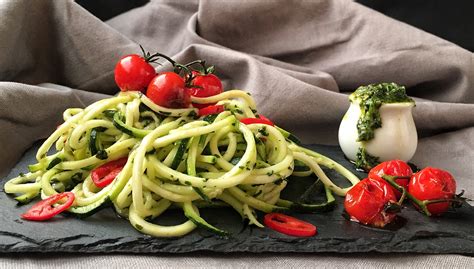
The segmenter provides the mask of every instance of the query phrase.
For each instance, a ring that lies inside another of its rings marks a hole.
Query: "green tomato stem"
[[[421,211],[427,216],[431,216],[431,214],[428,209],[427,206],[428,205],[430,201],[428,200],[423,200],[423,201],[416,198],[412,195],[404,188],[396,183],[395,180],[398,179],[405,178],[409,178],[407,177],[400,177],[394,176],[384,175],[381,177],[393,187],[402,193],[402,197],[399,202],[401,204],[405,198],[403,197],[405,196],[418,206]]]

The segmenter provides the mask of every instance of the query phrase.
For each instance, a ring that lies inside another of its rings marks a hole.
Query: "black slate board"
[[[232,236],[228,239],[218,238],[205,231],[198,229],[184,237],[171,239],[155,238],[141,234],[131,227],[128,221],[117,217],[112,209],[106,209],[93,216],[83,220],[65,216],[58,216],[52,221],[40,223],[23,221],[19,217],[30,205],[18,207],[15,200],[8,196],[2,191],[0,195],[0,253],[25,252],[56,252],[107,253],[115,252],[128,253],[179,253],[199,251],[230,252],[334,252],[342,253],[367,252],[426,253],[453,253],[474,255],[474,209],[467,204],[455,212],[451,212],[439,218],[428,218],[417,212],[409,204],[401,215],[407,221],[396,230],[385,230],[366,227],[346,220],[343,216],[342,200],[338,199],[338,205],[334,211],[320,214],[295,214],[299,218],[310,222],[318,226],[318,235],[311,238],[296,238],[277,233],[271,230],[244,226],[238,214],[229,209],[201,210],[203,217],[216,226],[231,232]],[[309,147],[332,158],[352,170],[351,164],[346,160],[338,147],[330,146],[313,145]],[[7,177],[0,182],[2,189],[6,180],[26,170],[27,165],[34,162],[34,155],[38,147],[38,144],[29,150]],[[294,196],[306,188],[312,179],[292,178],[292,184],[285,192],[285,196]],[[181,211],[172,211],[165,214],[159,223],[164,224],[178,223],[185,220]],[[338,178],[335,174],[328,172],[329,176]]]

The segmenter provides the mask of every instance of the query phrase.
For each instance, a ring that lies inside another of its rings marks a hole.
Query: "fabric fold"
[[[395,82],[407,86],[407,93],[419,100],[414,112],[420,140],[417,152],[413,160],[418,166],[435,165],[451,171],[457,178],[460,186],[472,197],[474,186],[472,175],[474,128],[474,79],[473,54],[453,44],[376,12],[351,1],[302,1],[289,3],[283,0],[261,1],[227,1],[217,4],[213,1],[152,1],[146,5],[118,16],[104,23],[72,1],[35,1],[17,0],[0,3],[0,97],[0,176],[5,175],[25,150],[37,140],[47,137],[61,120],[62,111],[67,107],[84,106],[94,101],[117,92],[113,77],[114,65],[123,54],[140,53],[139,43],[152,52],[159,51],[183,62],[200,58],[216,66],[217,73],[224,81],[226,88],[242,88],[252,93],[262,114],[301,137],[305,143],[336,144],[339,123],[349,105],[347,95],[360,85],[381,82]],[[66,86],[62,88],[36,85],[46,82]],[[169,65],[157,66],[158,71],[169,70]]]

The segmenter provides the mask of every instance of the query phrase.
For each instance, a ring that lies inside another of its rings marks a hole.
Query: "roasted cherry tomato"
[[[438,200],[453,199],[456,191],[456,181],[450,173],[441,169],[431,167],[427,167],[416,173],[412,176],[408,186],[408,192],[419,200]],[[433,216],[440,215],[447,211],[450,206],[449,200],[444,202],[432,203],[427,205],[427,209]]]
[[[407,177],[411,177],[413,173],[409,165],[403,161],[399,160],[392,160],[390,161],[383,162],[371,169],[368,176],[370,178],[385,181],[381,177],[384,175],[394,176]],[[408,188],[409,178],[404,179],[396,179],[395,182],[402,187],[406,189]],[[398,200],[401,196],[401,193],[394,188],[392,188]]]
[[[196,71],[191,71],[194,77],[191,82],[191,86],[189,87],[189,91],[192,96],[199,97],[206,97],[213,96],[219,94],[223,92],[223,88],[221,80],[217,76],[213,74],[206,74],[204,75]],[[197,108],[203,108],[210,105],[214,105],[216,103],[208,104],[201,104],[193,103],[193,106]]]
[[[199,109],[198,114],[199,117],[209,115],[218,114],[224,111],[224,106],[222,105],[213,105],[209,106]]]
[[[97,187],[102,188],[108,185],[113,182],[113,181],[121,171],[125,165],[128,159],[127,157],[123,158],[106,163],[96,168],[91,171],[91,178],[93,182]]]
[[[262,115],[259,115],[259,118],[245,118],[240,120],[240,122],[246,124],[246,125],[253,124],[264,124],[272,126],[274,126],[274,123],[270,120]]]
[[[389,206],[397,202],[396,197],[390,185],[384,181],[367,178],[358,183],[347,192],[344,204],[346,212],[350,215],[351,220],[359,222],[363,224],[378,227],[382,227],[391,222],[396,217],[395,213],[388,210]]]
[[[310,223],[279,213],[270,213],[265,215],[264,220],[265,225],[270,228],[276,231],[287,235],[301,237],[307,237],[315,235],[317,232],[317,228]]]
[[[64,193],[59,193],[51,196],[37,203],[30,209],[25,213],[21,215],[22,218],[27,220],[40,221],[47,220],[64,211],[70,207],[73,203],[75,199],[74,193],[70,192],[62,192]],[[67,200],[58,206],[53,206],[57,203],[65,198]]]
[[[146,96],[151,99],[155,103],[163,107],[170,108],[186,108],[190,106],[191,100],[190,95],[188,91],[185,87],[185,83],[184,79],[177,74],[173,72],[165,72],[158,75],[154,78],[152,80],[148,86]]]
[[[133,55],[128,55],[121,58],[116,65],[114,73],[117,86],[119,87],[121,91],[145,91],[151,80],[156,76],[156,72],[153,66],[148,63],[144,58],[135,54],[131,54]]]

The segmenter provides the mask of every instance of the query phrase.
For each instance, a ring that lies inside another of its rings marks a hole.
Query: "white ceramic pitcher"
[[[382,123],[382,127],[375,129],[374,133],[375,137],[368,141],[362,143],[357,141],[358,136],[357,125],[358,120],[361,113],[360,107],[358,102],[351,102],[350,106],[342,120],[339,129],[338,137],[340,146],[347,158],[355,162],[359,147],[365,147],[367,153],[373,156],[379,157],[379,161],[384,161],[398,159],[405,161],[410,160],[415,153],[417,146],[417,132],[412,114],[412,110],[415,104],[411,102],[395,103],[382,104],[379,109]]]

